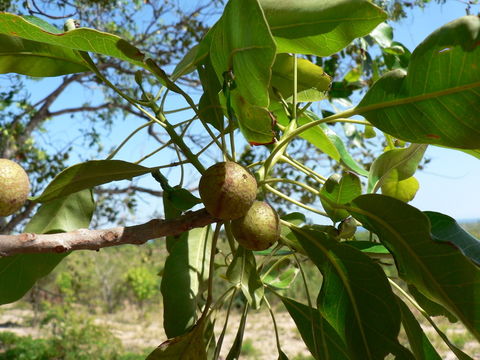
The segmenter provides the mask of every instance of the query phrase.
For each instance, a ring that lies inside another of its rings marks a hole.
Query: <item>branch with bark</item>
[[[60,253],[77,250],[98,250],[102,248],[128,244],[140,245],[145,243],[150,240],[167,236],[175,236],[197,227],[203,227],[216,222],[220,221],[207,213],[205,209],[192,212],[188,212],[178,218],[166,220],[162,219],[153,219],[146,223],[138,225],[123,227],[117,227],[100,230],[80,229],[70,232],[51,234],[44,234],[24,233],[16,235],[0,235],[0,257],[26,253]]]

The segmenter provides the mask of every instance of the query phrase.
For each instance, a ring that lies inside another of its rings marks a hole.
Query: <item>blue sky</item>
[[[425,171],[417,172],[416,176],[420,183],[420,189],[416,197],[411,204],[422,210],[438,211],[462,220],[480,218],[479,206],[480,202],[480,193],[478,189],[480,181],[480,162],[476,159],[461,152],[430,146],[425,155],[432,159]],[[437,28],[446,23],[465,14],[465,4],[459,1],[449,0],[443,6],[435,3],[429,4],[424,10],[418,9],[408,12],[408,18],[398,23],[393,24],[395,28],[394,38],[412,50],[429,34]],[[154,140],[139,133],[115,158],[130,161],[134,161],[158,146]],[[49,123],[46,128],[48,132],[38,136],[41,143],[47,137],[57,144],[62,144],[65,138],[79,135],[74,135],[76,131],[68,117],[59,117]],[[117,144],[134,129],[143,123],[139,119],[127,118],[116,122],[114,130],[109,139],[105,139],[105,144]],[[68,90],[62,97],[58,103],[58,109],[74,106],[91,97],[95,92],[95,88],[91,92],[79,87],[75,87]],[[50,79],[31,83],[32,96],[40,98],[45,94],[45,87],[55,87],[62,79]],[[148,166],[153,166],[165,163],[170,160],[170,155],[155,156],[144,164]],[[172,108],[185,106],[178,97],[173,96],[169,99],[167,108]],[[140,186],[156,186],[150,176],[144,176],[138,180]],[[161,213],[161,202],[159,198],[153,202],[150,198],[148,212],[155,208]],[[189,118],[184,112],[170,118],[173,122]],[[190,169],[187,177],[193,180],[195,172]],[[105,158],[106,154],[92,154],[97,159]],[[476,14],[480,10],[480,6],[474,6],[471,11]],[[173,179],[177,178],[178,172],[172,172]],[[213,162],[211,158],[205,157],[204,161]]]

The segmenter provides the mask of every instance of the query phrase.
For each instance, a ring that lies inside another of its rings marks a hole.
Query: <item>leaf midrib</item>
[[[415,259],[417,263],[423,271],[428,277],[430,281],[435,287],[438,291],[452,308],[455,309],[455,314],[462,319],[463,324],[468,324],[468,322],[465,318],[462,312],[458,310],[458,308],[455,303],[452,303],[449,296],[445,292],[442,286],[439,285],[439,284],[425,265],[424,263],[414,250],[408,245],[408,241],[404,241],[402,235],[395,230],[391,225],[385,222],[381,218],[370,212],[357,207],[347,206],[346,207],[348,210],[372,218],[377,222],[383,226],[392,234],[396,237],[398,241],[402,244],[409,254],[411,258]],[[472,329],[469,328],[476,337],[480,339],[480,334]]]
[[[361,107],[356,107],[352,109],[354,114],[361,114],[372,111],[380,109],[413,103],[427,100],[460,92],[478,87],[480,87],[480,81],[476,81],[476,82],[441,90],[418,95],[406,97],[399,99],[381,102]]]

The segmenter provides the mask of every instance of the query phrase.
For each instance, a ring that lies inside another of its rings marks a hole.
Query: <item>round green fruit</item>
[[[8,159],[0,159],[0,216],[7,216],[13,214],[22,207],[28,196],[30,189],[30,185],[28,177],[26,173],[20,165]]]
[[[247,249],[257,251],[267,249],[279,239],[280,235],[280,222],[278,214],[267,202],[255,201],[244,217],[234,220],[231,223],[232,232],[237,242]]]
[[[206,210],[214,217],[224,220],[230,220],[238,218],[246,214],[256,197],[257,189],[257,184],[255,179],[247,169],[234,162],[222,162],[214,165],[207,169],[200,179],[199,188],[199,193]]]

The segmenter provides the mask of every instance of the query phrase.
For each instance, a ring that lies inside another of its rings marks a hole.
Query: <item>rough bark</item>
[[[99,230],[79,229],[71,232],[51,234],[44,234],[24,233],[16,235],[0,235],[0,256],[9,256],[22,253],[58,253],[76,250],[97,250],[101,248],[121,245],[124,244],[134,244],[139,245],[145,243],[149,240],[167,236],[173,236],[178,235],[193,228],[203,227],[219,220],[208,214],[205,209],[192,212],[188,212],[178,218],[169,220],[159,219],[153,219],[146,223],[138,225],[125,227],[116,227],[108,229]]]

